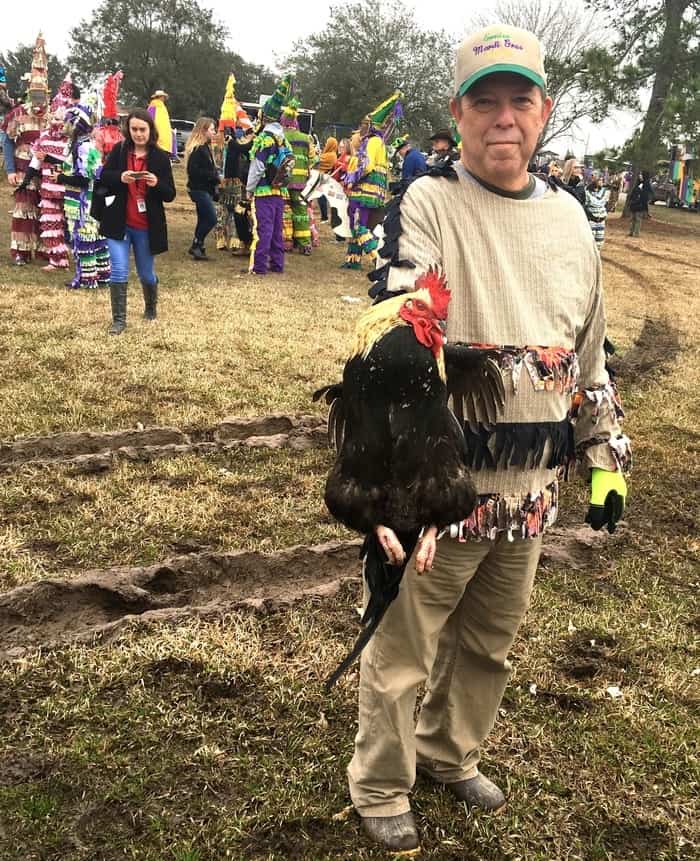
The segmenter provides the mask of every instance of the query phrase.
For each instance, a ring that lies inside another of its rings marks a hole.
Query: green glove
[[[606,525],[609,532],[613,533],[624,511],[627,492],[627,485],[624,477],[620,471],[613,472],[599,468],[593,468],[591,472],[591,491],[589,508],[584,521],[589,523],[596,532]]]

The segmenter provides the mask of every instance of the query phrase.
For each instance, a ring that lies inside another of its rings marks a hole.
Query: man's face
[[[443,155],[449,153],[450,145],[448,140],[442,139],[437,139],[433,141],[433,153]]]
[[[493,73],[474,84],[464,96],[451,100],[450,107],[462,138],[462,161],[469,170],[481,178],[499,187],[522,186],[526,180],[527,166],[552,107],[550,97],[543,99],[540,89],[524,77],[513,73]]]

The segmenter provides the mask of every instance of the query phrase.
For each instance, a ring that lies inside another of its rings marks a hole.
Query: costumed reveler
[[[166,103],[168,95],[163,89],[157,89],[152,95],[147,110],[153,119],[158,135],[158,146],[169,154],[172,160],[177,158],[177,148],[176,137],[171,125],[169,113]]]
[[[217,209],[216,243],[219,250],[230,250],[235,253],[248,254],[252,238],[248,206],[244,194],[249,168],[249,157],[254,135],[252,122],[244,108],[235,99],[235,77],[232,72],[228,78],[219,121],[219,131],[224,133],[225,145],[223,159],[223,180],[219,190],[219,198]]]
[[[284,266],[283,215],[285,198],[287,194],[286,186],[293,163],[293,155],[287,144],[283,129],[278,120],[281,110],[291,91],[291,76],[287,75],[277,86],[273,94],[261,109],[262,130],[255,138],[251,151],[251,156],[246,188],[248,195],[252,196],[253,241],[251,247],[249,271],[257,275],[265,275],[269,271],[282,273]]]
[[[45,272],[68,268],[69,262],[65,233],[64,194],[64,186],[57,181],[56,175],[66,159],[69,141],[65,128],[65,112],[72,103],[73,86],[70,74],[68,72],[51,104],[51,109],[48,126],[41,134],[32,149],[34,156],[30,164],[30,169],[40,171],[41,175],[39,216],[40,241],[48,256],[48,263],[44,268]],[[29,170],[25,176],[25,182],[29,174]]]
[[[27,264],[34,253],[43,258],[47,256],[40,239],[39,216],[39,176],[31,176],[25,184],[24,179],[32,158],[32,148],[46,126],[48,118],[48,84],[47,61],[44,38],[39,34],[35,43],[26,101],[10,111],[5,118],[3,129],[7,136],[4,148],[6,170],[10,184],[18,186],[15,192],[12,215],[10,248],[13,261],[18,265]]]
[[[294,157],[294,162],[287,187],[289,193],[287,207],[291,215],[292,229],[292,239],[291,248],[298,248],[300,252],[306,255],[311,255],[312,243],[311,223],[309,217],[308,204],[303,201],[301,195],[308,181],[310,169],[317,160],[315,145],[311,136],[300,130],[298,121],[299,101],[295,98],[291,98],[283,109],[280,121],[288,144]]]
[[[119,117],[117,103],[119,88],[124,74],[120,70],[107,77],[103,90],[103,101],[102,116],[99,124],[93,133],[93,138],[102,156],[104,162],[115,145],[122,142],[124,138],[119,125]]]
[[[349,243],[343,268],[361,269],[363,254],[375,260],[378,240],[372,231],[382,219],[387,190],[388,176],[388,164],[386,146],[386,139],[390,136],[402,114],[400,99],[401,93],[397,91],[363,119],[359,131],[359,145],[355,162],[347,174],[345,182],[349,203],[349,213],[352,236]]]
[[[90,214],[94,182],[102,166],[101,155],[91,135],[96,121],[93,111],[88,105],[74,105],[66,111],[66,124],[71,134],[71,172],[59,175],[58,181],[66,186],[64,202],[67,225],[75,262],[75,276],[68,286],[73,288],[107,286],[110,280],[110,258],[106,239],[100,235],[98,223]]]

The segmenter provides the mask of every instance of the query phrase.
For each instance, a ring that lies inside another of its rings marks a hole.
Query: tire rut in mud
[[[49,579],[23,585],[0,595],[0,660],[16,657],[27,647],[56,645],[70,641],[87,641],[112,634],[125,623],[137,619],[149,622],[178,620],[194,614],[216,617],[237,609],[265,612],[309,597],[333,595],[345,580],[359,578],[359,540],[290,548],[270,554],[244,551],[195,553],[175,557],[151,566],[88,572],[71,580]]]
[[[313,598],[331,600],[346,582],[359,582],[361,574],[359,552],[361,540],[294,547],[269,554],[248,551],[218,552],[209,551],[178,556],[150,566],[92,571],[69,580],[53,578],[22,585],[0,595],[0,662],[20,658],[27,649],[52,647],[71,642],[89,642],[109,640],[130,624],[177,623],[192,617],[215,619],[233,611],[271,612]],[[548,532],[541,559],[542,565],[586,571],[602,540],[586,527],[555,527]]]
[[[275,414],[251,418],[229,417],[212,428],[185,432],[175,427],[156,427],[103,432],[67,432],[0,442],[0,470],[13,469],[26,464],[62,463],[70,465],[78,472],[99,472],[109,470],[117,460],[146,461],[192,453],[207,453],[243,447],[287,448],[303,450],[327,445],[326,421],[318,416]]]

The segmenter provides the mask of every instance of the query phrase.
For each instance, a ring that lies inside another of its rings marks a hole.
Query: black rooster
[[[385,300],[367,310],[358,320],[352,354],[345,366],[342,384],[330,385],[315,392],[314,401],[324,396],[329,406],[329,438],[339,454],[326,482],[325,501],[329,510],[340,522],[366,536],[361,553],[370,598],[361,621],[364,628],[350,653],[325,683],[328,690],[365,647],[397,593],[407,561],[415,549],[422,527],[443,528],[470,515],[478,499],[466,464],[466,447],[462,427],[448,407],[449,394],[466,407],[468,419],[494,425],[498,411],[503,407],[505,394],[501,371],[488,350],[446,345],[443,329],[450,297],[443,275],[432,269],[417,279],[414,291]],[[405,551],[404,562],[392,565],[374,530],[381,525],[392,529]]]

